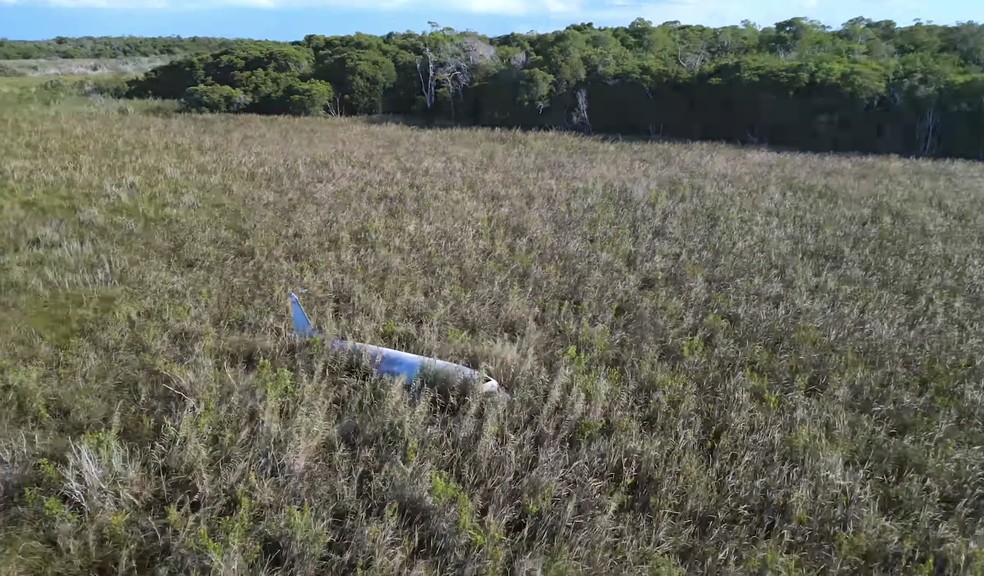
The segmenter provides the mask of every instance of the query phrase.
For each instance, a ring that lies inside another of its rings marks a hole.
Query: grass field
[[[788,154],[707,144],[609,143],[560,134],[421,129],[348,120],[152,115],[133,105],[17,103],[0,111],[0,573],[727,574],[980,574],[984,569],[984,428],[982,422],[984,239],[984,166],[972,163]],[[344,371],[328,352],[292,340],[287,293],[299,289],[311,318],[329,333],[489,367],[514,399],[458,398],[451,407],[408,403],[400,390],[370,376]]]
[[[153,68],[167,63],[172,58],[165,56],[156,56],[152,57],[138,57],[114,59],[40,59],[0,60],[0,77],[7,75],[12,76],[45,77],[116,74],[134,74],[146,72]]]

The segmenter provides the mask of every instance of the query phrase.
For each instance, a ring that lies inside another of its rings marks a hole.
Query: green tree
[[[522,105],[530,106],[536,108],[538,112],[542,112],[549,105],[552,94],[552,87],[555,83],[554,77],[546,71],[538,69],[532,69],[524,72],[519,84],[519,100]]]
[[[640,17],[622,27],[601,27],[587,21],[548,33],[512,33],[492,38],[431,23],[429,31],[385,34],[309,35],[294,43],[247,41],[188,41],[52,39],[42,46],[53,53],[127,54],[135,50],[176,50],[178,46],[212,46],[211,50],[188,53],[130,83],[129,95],[184,99],[200,107],[267,114],[374,114],[382,112],[448,117],[452,122],[535,127],[569,127],[600,132],[620,132],[778,144],[814,149],[982,157],[979,130],[984,94],[979,78],[984,72],[984,26],[971,22],[948,26],[920,23],[909,26],[858,16],[833,29],[806,17],[790,18],[762,28],[748,21],[716,28],[670,21],[657,25]],[[26,45],[0,41],[0,54],[22,53]],[[223,86],[239,92],[217,91],[210,86]]]
[[[240,90],[227,86],[211,84],[212,85],[200,85],[188,88],[182,101],[182,109],[191,112],[208,112],[212,113],[239,112],[246,108],[250,102],[249,96]]]
[[[392,61],[380,52],[365,50],[349,50],[331,58],[319,65],[316,73],[316,77],[327,82],[336,88],[341,97],[346,113],[361,114],[383,113],[383,98],[386,90],[396,82],[396,69]]]
[[[203,64],[209,57],[205,55],[196,55],[165,64],[149,71],[144,76],[133,79],[129,82],[129,96],[134,97],[154,97],[171,100],[182,98],[185,94],[188,88],[201,84],[207,78]]]
[[[287,107],[290,114],[302,116],[318,116],[323,115],[330,109],[334,96],[334,91],[331,85],[326,82],[314,79],[293,84],[286,89],[287,101]]]

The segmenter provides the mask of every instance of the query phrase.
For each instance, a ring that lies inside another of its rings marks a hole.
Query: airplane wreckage
[[[478,370],[460,364],[380,346],[338,339],[334,339],[331,344],[333,349],[339,352],[348,352],[351,358],[368,361],[371,368],[375,373],[403,383],[409,390],[415,383],[471,385],[484,394],[499,393],[509,395],[496,380]],[[322,336],[312,325],[296,294],[291,291],[290,296],[292,317],[295,335],[301,338],[314,338]]]

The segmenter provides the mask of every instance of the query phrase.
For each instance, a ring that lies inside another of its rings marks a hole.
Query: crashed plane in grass
[[[379,374],[402,380],[408,388],[417,380],[440,380],[445,382],[472,383],[483,393],[504,392],[497,381],[479,371],[460,364],[374,345],[336,339],[332,341],[333,348],[369,358],[374,370]],[[297,296],[292,291],[290,295],[292,316],[295,334],[303,338],[311,338],[321,336],[312,325]]]

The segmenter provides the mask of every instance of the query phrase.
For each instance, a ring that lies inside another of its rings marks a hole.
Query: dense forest
[[[917,22],[910,26],[858,17],[835,29],[806,18],[794,18],[761,28],[749,22],[717,28],[671,22],[656,25],[640,18],[622,27],[597,27],[587,22],[549,33],[517,33],[494,37],[432,25],[426,32],[336,36],[311,35],[290,43],[243,42],[209,51],[197,51],[155,69],[129,85],[129,96],[180,99],[185,110],[280,114],[393,114],[472,125],[580,130],[586,132],[759,143],[809,150],[857,151],[984,159],[984,25],[971,22],[948,26]]]
[[[222,38],[200,37],[134,37],[58,37],[48,40],[32,41],[0,39],[0,60],[67,58],[124,58],[175,55],[213,51],[236,46],[240,41]]]

